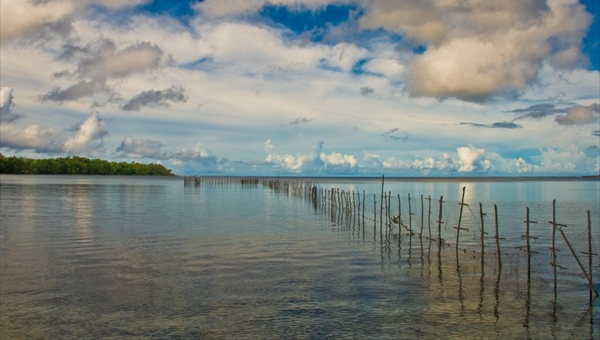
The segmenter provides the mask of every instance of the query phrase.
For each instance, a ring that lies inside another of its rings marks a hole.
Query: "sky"
[[[269,0],[2,0],[0,11],[0,152],[6,156],[41,158],[77,156],[123,162],[160,163],[178,175],[319,176],[568,176],[600,174],[600,12],[598,0]]]

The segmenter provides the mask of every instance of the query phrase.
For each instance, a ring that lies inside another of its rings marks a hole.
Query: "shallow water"
[[[414,230],[421,228],[420,196],[447,193],[443,244],[438,243],[435,232],[410,236],[405,229],[388,229],[370,217],[376,210],[369,203],[364,224],[362,218],[322,204],[314,204],[305,197],[254,186],[231,184],[184,187],[182,179],[162,178],[54,176],[1,176],[0,186],[0,336],[8,338],[116,338],[135,336],[157,338],[434,338],[599,338],[599,304],[597,298],[593,310],[589,308],[587,283],[571,259],[559,262],[570,266],[559,274],[558,298],[554,302],[551,270],[545,269],[549,258],[543,253],[531,260],[538,265],[527,280],[526,256],[509,243],[503,248],[502,269],[498,270],[498,257],[490,239],[482,262],[475,229],[465,233],[458,252],[454,244],[454,223],[462,186],[462,182],[420,183],[389,182],[385,187],[397,194],[415,193]],[[505,192],[521,192],[514,201],[494,198],[498,191],[495,184],[471,183],[471,201],[498,202],[503,217],[501,235],[517,235],[511,242],[522,244],[523,213],[508,213],[526,205],[544,210],[539,218],[547,229],[548,199],[543,194],[568,191],[558,203],[562,223],[585,225],[580,219],[584,212],[597,206],[598,181],[581,184],[532,183],[530,195],[526,189],[510,189],[510,185],[523,186],[523,182],[503,183]],[[319,187],[363,191],[378,198],[381,188],[377,182],[328,180],[318,182]],[[549,240],[538,228],[539,238],[531,247],[543,251]],[[475,203],[470,203],[472,214],[464,223],[473,225],[479,213]],[[576,246],[584,243],[578,239],[581,232],[570,232]],[[477,185],[493,187],[488,195]],[[600,269],[594,271],[595,282],[599,282]],[[403,202],[404,215],[408,217],[407,202]]]

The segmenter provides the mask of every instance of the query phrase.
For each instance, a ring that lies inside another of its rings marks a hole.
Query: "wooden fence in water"
[[[554,302],[556,306],[559,271],[568,272],[588,282],[590,306],[599,293],[594,282],[594,265],[598,266],[598,254],[594,252],[592,233],[592,222],[589,209],[583,216],[587,222],[585,231],[579,230],[570,234],[578,237],[568,236],[569,225],[557,222],[556,200],[552,200],[552,209],[548,221],[550,233],[540,234],[540,230],[532,231],[532,226],[542,222],[531,218],[530,208],[525,206],[521,221],[521,232],[517,234],[514,219],[507,235],[501,234],[502,218],[499,214],[497,204],[493,205],[493,216],[485,212],[481,203],[473,209],[469,203],[465,203],[465,187],[462,188],[462,196],[457,208],[448,207],[443,195],[435,199],[430,196],[393,195],[391,191],[385,191],[385,180],[382,176],[380,192],[375,194],[320,186],[313,180],[289,178],[233,177],[192,177],[184,177],[184,186],[223,185],[262,186],[270,190],[298,198],[311,204],[315,211],[324,216],[329,216],[335,224],[357,227],[363,234],[371,227],[374,235],[387,240],[396,239],[399,250],[404,237],[409,241],[414,237],[438,243],[438,247],[454,248],[458,259],[458,253],[471,253],[480,257],[482,273],[485,261],[493,258],[497,272],[502,272],[503,258],[524,255],[526,268],[527,282],[529,287],[536,267],[545,264],[539,257],[542,251],[550,257]],[[519,265],[521,257],[508,263]],[[573,245],[570,238],[577,238],[577,245]],[[557,242],[564,248],[558,248]],[[569,268],[563,263],[569,263]]]

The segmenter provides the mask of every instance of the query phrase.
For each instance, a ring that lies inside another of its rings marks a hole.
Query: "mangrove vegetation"
[[[5,156],[0,153],[0,174],[59,174],[94,175],[137,175],[160,176],[175,176],[171,171],[160,164],[145,164],[134,162],[129,163],[125,162],[115,162],[98,159],[89,159],[84,157],[72,156],[60,158],[38,159],[34,159],[12,156]]]

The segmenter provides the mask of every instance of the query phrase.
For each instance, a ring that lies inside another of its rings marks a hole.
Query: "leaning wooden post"
[[[596,296],[600,295],[594,286],[593,283],[591,276],[587,272],[580,261],[571,245],[563,231],[562,228],[558,228],[562,236],[575,259],[585,277],[588,281],[591,290],[595,291]]]
[[[465,192],[466,187],[463,187],[462,194],[462,196],[460,206],[460,211],[459,215],[458,226],[454,229],[457,229],[456,240],[456,249],[458,249],[459,241],[459,237],[461,228],[461,224],[463,209],[464,206],[469,204],[464,204],[464,200]],[[467,230],[469,229],[464,229]]]

